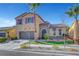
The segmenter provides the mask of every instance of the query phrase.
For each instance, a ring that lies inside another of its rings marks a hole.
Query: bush
[[[20,45],[20,48],[28,48],[30,46],[26,43],[24,43]]]
[[[66,40],[65,42],[68,44],[74,44],[74,41],[72,40]]]
[[[7,39],[5,38],[0,37],[0,43],[6,42]]]
[[[17,37],[13,37],[10,39],[15,40],[17,39]]]
[[[49,35],[47,34],[45,34],[44,37],[45,40],[48,40],[49,39]]]
[[[59,46],[55,44],[52,46],[54,49],[59,49]]]

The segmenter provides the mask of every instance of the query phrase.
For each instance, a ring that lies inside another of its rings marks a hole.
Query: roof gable
[[[29,13],[26,12],[20,15],[15,18],[16,19],[20,17],[24,17],[26,15],[30,14],[35,14],[33,13],[29,12]],[[45,21],[37,14],[34,15],[37,15],[44,23]]]

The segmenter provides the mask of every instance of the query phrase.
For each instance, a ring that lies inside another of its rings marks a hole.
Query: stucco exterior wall
[[[34,23],[28,24],[30,23],[26,24],[25,23],[25,19],[29,17],[34,17],[34,14],[27,14],[22,17],[20,17],[22,20],[23,24],[19,25],[16,25],[17,31],[17,36],[19,36],[18,32],[21,31],[34,31],[34,37],[35,39],[39,38],[39,24],[42,23],[43,23],[43,22],[39,16],[35,15],[35,18]],[[18,17],[16,20],[17,22]]]
[[[11,37],[9,38],[12,38],[16,37],[16,29],[15,28],[8,30],[9,33],[7,34]]]
[[[63,28],[56,28],[55,33],[57,34],[55,35],[54,35],[54,31],[51,27],[49,30],[49,32],[50,36],[61,36],[63,35],[59,35],[59,29],[63,30],[61,32],[61,34],[63,34],[67,31]]]

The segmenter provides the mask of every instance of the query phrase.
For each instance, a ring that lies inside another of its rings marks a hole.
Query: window
[[[28,23],[33,23],[33,19],[32,18],[28,18]]]
[[[62,31],[63,30],[59,29],[59,35],[62,35]]]
[[[22,24],[22,19],[18,19],[17,22],[17,24]]]
[[[28,23],[28,19],[26,17],[25,22],[26,25]]]
[[[34,21],[34,17],[28,17],[30,18],[26,18],[25,21],[26,25],[28,23],[33,23]]]
[[[4,33],[0,33],[0,37],[5,37],[7,35]]]

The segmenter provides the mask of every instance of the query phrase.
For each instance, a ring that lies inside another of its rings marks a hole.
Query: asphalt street
[[[28,49],[24,50],[22,49],[20,50],[0,50],[0,56],[71,56],[75,55],[78,56],[79,54],[73,54],[65,53],[61,52],[63,53],[58,52],[54,51],[56,52],[51,51],[53,52],[49,51],[45,51],[41,50],[43,51],[37,51],[39,50],[35,51]]]
[[[2,50],[0,50],[0,56],[47,56],[43,54],[39,54],[26,52],[14,51]]]

